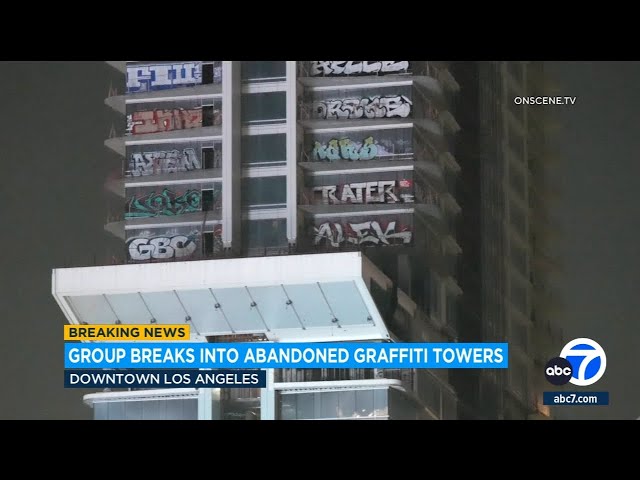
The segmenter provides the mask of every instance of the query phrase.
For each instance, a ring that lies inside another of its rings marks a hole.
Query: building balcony
[[[299,121],[305,132],[316,133],[320,133],[338,131],[359,131],[377,129],[406,128],[414,126],[414,120],[410,118],[382,118],[378,119],[358,119],[336,120],[314,119],[302,119]]]
[[[305,173],[311,175],[329,172],[337,174],[385,172],[393,170],[405,170],[403,169],[413,170],[415,162],[411,159],[403,159],[401,160],[379,160],[339,162],[313,161],[305,161],[298,163],[299,167],[303,169]],[[303,159],[308,159],[305,153]]]
[[[428,150],[428,157],[435,157],[446,163],[453,171],[459,171],[460,168],[450,151],[449,142],[441,125],[436,121],[429,119],[397,118],[381,118],[379,119],[355,119],[335,120],[313,119],[300,119],[299,123],[305,133],[319,134],[326,133],[346,134],[347,133],[386,130],[406,128],[412,128],[416,134],[416,150],[420,159],[420,152],[423,148]]]
[[[436,415],[427,409],[404,389],[399,379],[379,379],[314,382],[274,383],[273,388],[276,397],[274,418],[280,420],[377,420],[400,419],[438,419]],[[142,390],[93,393],[84,396],[84,403],[93,408],[95,420],[195,420],[199,419],[256,420],[261,418],[261,389],[214,389],[207,395],[196,389],[176,388],[174,389]]]
[[[388,341],[390,336],[364,280],[368,269],[376,268],[365,262],[359,252],[318,255],[294,255],[160,263],[151,263],[60,269],[52,271],[52,293],[70,324],[137,324],[154,323],[160,325],[190,322],[193,341],[206,341],[210,337],[244,334],[262,335],[269,341],[279,342],[370,341]]]
[[[277,401],[276,418],[283,420],[376,420],[399,419],[437,419],[428,413],[420,403],[406,393],[400,380],[386,379],[374,379],[372,380],[354,380],[295,383],[278,383],[274,385]]]
[[[383,62],[373,62],[355,61],[348,62],[344,61],[312,62],[306,62],[298,62],[298,76],[301,81],[324,78],[337,80],[366,79],[383,79],[387,77],[400,78],[410,76],[419,77],[424,76],[438,82],[441,87],[450,92],[458,92],[460,87],[449,71],[446,63],[434,61],[420,61],[416,62],[398,61],[383,66]]]
[[[400,214],[413,214],[416,204],[352,204],[330,205],[300,205],[299,208],[304,214],[317,218],[332,218],[362,216],[374,216]]]
[[[131,171],[125,171],[124,178],[117,178],[108,180],[105,185],[108,190],[116,195],[124,198],[126,188],[160,185],[170,185],[180,183],[218,182],[222,181],[222,168],[213,168],[211,169],[197,169],[184,172],[179,172],[156,175],[131,175]]]
[[[107,392],[88,394],[83,397],[83,402],[94,410],[94,420],[198,420],[199,397],[198,389],[184,388],[166,389]]]
[[[412,64],[408,61],[303,61],[297,62],[297,76],[304,78],[306,77],[317,78],[327,77],[332,78],[351,78],[356,77],[373,78],[390,75],[411,75],[413,72]]]
[[[299,105],[298,119],[301,125],[306,131],[314,133],[337,131],[357,131],[387,128],[396,128],[406,126],[410,124],[419,126],[431,134],[441,137],[447,133],[457,133],[461,128],[451,113],[445,110],[439,111],[436,118],[430,118],[430,114],[426,113],[422,110],[416,110],[414,114],[395,118],[391,117],[371,118],[362,116],[351,118],[318,118],[312,102],[304,102]]]
[[[443,217],[442,210],[440,206],[435,204],[415,204],[415,213],[423,219],[427,221],[431,225],[437,227],[437,231],[444,232]]]
[[[126,145],[134,145],[155,144],[176,142],[183,140],[187,141],[204,140],[222,140],[222,126],[209,126],[207,127],[201,127],[145,134],[115,137],[105,140],[104,145],[123,157],[126,156]]]
[[[152,91],[111,96],[106,98],[104,103],[114,110],[122,114],[126,114],[126,105],[130,103],[139,103],[157,101],[177,101],[203,97],[203,98],[222,97],[222,84],[205,84],[207,85],[188,86],[170,89]]]
[[[124,214],[115,218],[110,218],[104,227],[105,231],[123,240],[126,240],[126,230],[162,228],[193,225],[195,226],[210,225],[215,225],[220,223],[222,218],[220,211],[201,211],[193,213],[185,213],[180,215],[170,216],[159,216],[147,218],[124,218]]]

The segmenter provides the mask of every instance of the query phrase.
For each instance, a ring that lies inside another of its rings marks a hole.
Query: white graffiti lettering
[[[183,86],[202,84],[202,65],[199,61],[190,63],[172,64],[140,65],[127,66],[127,92],[131,93],[165,89]]]
[[[130,155],[128,176],[141,176],[188,171],[201,168],[201,163],[193,148],[187,148],[181,152],[177,150],[136,153]]]
[[[336,185],[318,186],[313,188],[314,194],[314,198],[320,196],[321,203],[328,204],[357,203],[414,203],[414,195],[411,193],[402,193],[399,198],[396,192],[396,180],[386,180],[384,181],[378,181],[362,183],[355,183],[340,185]],[[398,183],[399,188],[413,188],[408,186],[407,180],[402,180],[404,184]]]
[[[388,155],[388,153],[384,147],[375,143],[374,138],[370,136],[364,139],[362,143],[356,143],[348,138],[332,139],[326,144],[322,144],[316,141],[312,153],[313,160],[321,161],[324,160],[332,162],[343,159],[352,161],[363,160],[370,160],[379,156]]]
[[[352,75],[386,74],[387,73],[406,73],[409,69],[409,61],[311,61],[311,76],[329,76]]]
[[[350,99],[322,101],[314,103],[314,110],[318,118],[327,119],[354,119],[363,118],[408,117],[411,112],[412,101],[403,95],[398,95],[394,96],[382,96],[366,97],[358,99]]]
[[[403,230],[396,232],[396,222],[392,221],[388,223],[384,232],[379,222],[375,221],[369,221],[360,223],[348,223],[344,229],[340,223],[332,222],[325,222],[318,227],[314,227],[314,244],[318,245],[324,240],[328,242],[332,247],[337,247],[346,242],[355,245],[365,245],[370,244],[374,245],[387,246],[398,244],[407,244],[411,242],[412,237],[412,233],[409,227],[402,228]]]
[[[344,237],[343,232],[342,225],[338,223],[331,223],[327,222],[318,227],[314,227],[315,235],[315,239],[314,244],[319,244],[322,239],[325,238],[330,242],[331,246],[335,247],[339,247],[344,241]]]
[[[141,261],[155,259],[184,258],[194,253],[197,247],[194,236],[177,235],[172,237],[138,238],[130,240],[128,247],[129,254],[132,260]]]

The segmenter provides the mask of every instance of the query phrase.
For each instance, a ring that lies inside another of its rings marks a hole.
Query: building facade
[[[461,210],[455,190],[461,167],[453,153],[459,126],[450,108],[460,87],[447,65],[439,62],[385,61],[240,62],[203,60],[163,62],[108,62],[122,74],[123,82],[104,101],[118,118],[106,145],[118,159],[118,174],[108,181],[110,211],[105,229],[123,241],[123,255],[106,266],[54,270],[53,294],[71,323],[191,323],[193,341],[212,342],[285,341],[454,341],[460,339],[459,308],[464,291],[458,279],[461,250],[455,224]],[[267,389],[178,389],[99,392],[85,396],[96,418],[267,419],[407,418],[420,419],[451,419],[462,409],[447,370],[286,369],[269,372]]]
[[[561,350],[561,335],[553,321],[558,305],[549,287],[549,280],[558,267],[550,253],[553,230],[548,213],[553,199],[547,168],[554,158],[547,146],[548,119],[543,108],[534,109],[515,102],[514,98],[532,95],[548,95],[550,85],[545,77],[542,62],[457,62],[450,67],[461,87],[455,106],[456,117],[462,128],[456,139],[455,153],[461,169],[456,195],[462,210],[458,232],[462,253],[458,275],[464,294],[461,298],[459,332],[462,341],[508,341],[510,353],[508,370],[454,371],[453,381],[465,407],[459,418],[518,419],[550,418],[550,408],[542,405],[542,392],[547,388],[543,366]]]

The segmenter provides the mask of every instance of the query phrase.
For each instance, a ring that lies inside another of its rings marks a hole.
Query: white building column
[[[212,407],[211,396],[211,389],[207,388],[200,388],[198,391],[198,420],[212,420],[212,412],[211,405]]]
[[[221,392],[220,388],[200,388],[198,391],[198,420],[222,420],[221,407]]]
[[[222,176],[223,180],[222,197],[222,239],[224,248],[231,248],[239,251],[241,240],[241,198],[240,193],[241,179],[241,62],[222,61]]]
[[[287,137],[286,143],[287,175],[287,237],[289,244],[295,244],[297,237],[297,129],[297,75],[296,68],[297,62],[293,61],[286,61],[286,81],[287,85],[286,96],[286,115]]]
[[[274,369],[266,369],[266,388],[263,388],[261,392],[261,420],[276,420],[276,405],[275,398],[274,379],[275,381]]]

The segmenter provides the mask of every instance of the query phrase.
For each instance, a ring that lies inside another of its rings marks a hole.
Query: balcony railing
[[[297,63],[298,71],[298,77],[342,77],[365,76],[376,76],[412,74],[412,64],[408,61],[397,61],[392,65],[385,65],[380,61],[339,61],[317,62],[306,61]]]

